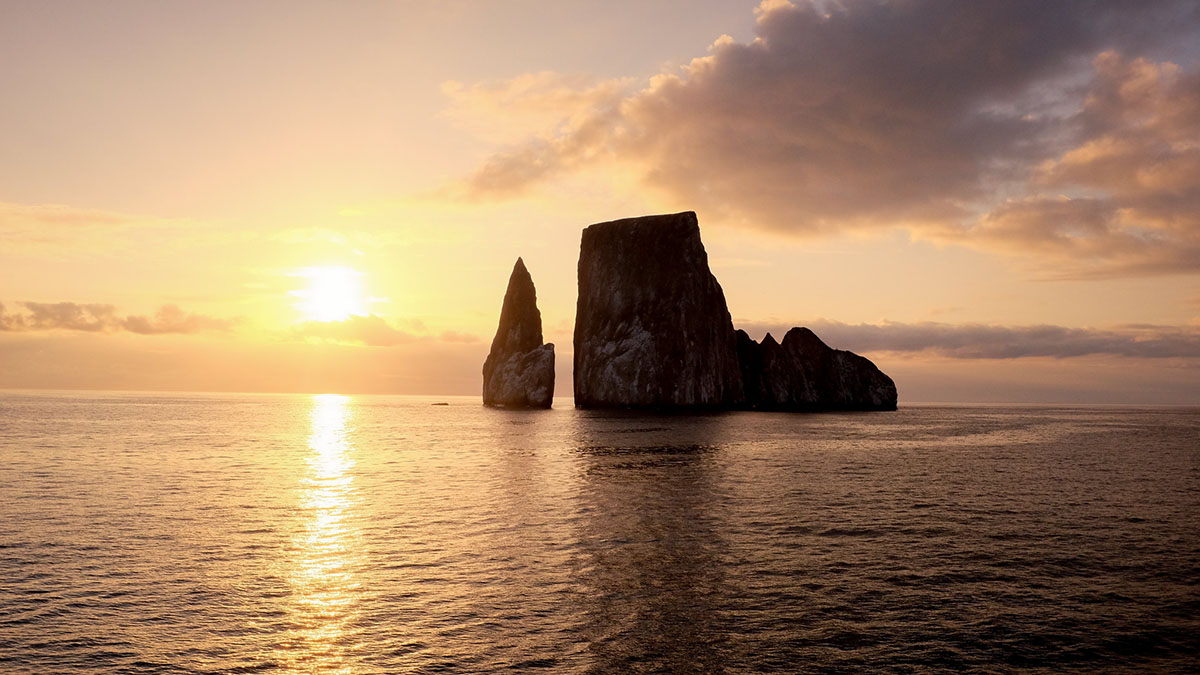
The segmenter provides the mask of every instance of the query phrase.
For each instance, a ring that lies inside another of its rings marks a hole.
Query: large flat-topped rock
[[[541,316],[536,304],[536,289],[522,259],[518,257],[511,275],[503,302],[498,328],[483,368],[483,400],[486,405],[519,408],[547,408],[551,406],[554,388],[554,344],[543,344]]]
[[[579,290],[574,338],[574,394],[577,407],[738,407],[744,399],[732,321],[720,286],[710,271],[694,211],[675,214],[625,219],[592,225],[583,231],[578,269]]]
[[[792,328],[781,344],[768,334],[760,345],[742,331],[734,331],[722,289],[710,271],[695,212],[625,219],[593,225],[583,231],[578,271],[579,291],[574,339],[574,390],[576,407],[709,408],[805,411],[828,410],[891,410],[897,407],[896,385],[868,359],[846,351],[832,349],[806,328]]]

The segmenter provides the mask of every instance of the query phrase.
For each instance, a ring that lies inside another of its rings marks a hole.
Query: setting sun
[[[308,280],[307,288],[291,291],[291,295],[301,298],[296,307],[308,321],[342,321],[353,315],[365,315],[367,311],[362,282],[363,273],[348,267],[341,266],[305,267],[294,274]]]

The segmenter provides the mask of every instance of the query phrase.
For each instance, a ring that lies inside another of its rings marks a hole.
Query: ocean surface
[[[0,393],[0,673],[76,673],[845,672],[1200,672],[1200,410],[1183,408],[906,406],[894,413],[657,415],[577,411],[563,398],[552,411],[518,412],[483,408],[475,398],[59,393]]]

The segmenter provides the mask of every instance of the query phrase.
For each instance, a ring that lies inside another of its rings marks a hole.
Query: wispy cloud
[[[1149,59],[1143,53],[1151,42],[1160,50],[1200,38],[1200,5],[1182,0],[1103,1],[1081,6],[1071,3],[932,0],[889,2],[790,3],[771,0],[758,8],[757,38],[744,44],[724,36],[679,74],[658,75],[633,92],[625,80],[579,84],[541,72],[500,83],[449,86],[456,110],[538,109],[546,123],[488,157],[466,181],[468,190],[480,197],[512,196],[588,165],[608,162],[632,166],[645,184],[663,190],[677,204],[719,216],[723,221],[805,236],[855,229],[902,227],[921,237],[1020,256],[1064,275],[1138,275],[1200,271],[1200,147],[1200,70]]]
[[[10,312],[0,303],[0,331],[49,331],[58,330],[92,332],[128,332],[146,335],[165,334],[182,334],[228,330],[234,325],[234,320],[211,317],[187,312],[172,304],[161,306],[153,316],[119,314],[114,306],[109,304],[63,302],[51,303],[17,302],[22,311]]]
[[[444,331],[439,336],[439,340],[446,342],[453,342],[467,344],[481,343],[481,339],[476,335],[464,333],[456,331]]]
[[[334,342],[386,347],[414,342],[422,339],[422,335],[397,329],[380,316],[372,314],[363,316],[353,315],[343,320],[333,321],[310,321],[299,324],[293,330],[292,334],[299,338],[312,338]]]
[[[862,352],[926,353],[955,359],[1012,359],[1028,357],[1066,358],[1095,355],[1156,359],[1169,358],[1200,358],[1200,326],[1129,325],[1105,329],[1067,327],[1051,325],[1010,326],[976,324],[953,324],[933,322],[905,323],[851,324],[822,320],[805,324],[832,347]],[[773,322],[739,322],[738,326],[758,339],[768,331],[780,339],[790,326]]]
[[[190,254],[206,246],[228,246],[236,242],[241,243],[258,238],[260,233],[248,228],[231,228],[221,222],[120,212],[61,204],[29,204],[0,202],[0,241],[4,248],[0,253],[31,255],[50,253],[56,257],[65,252],[93,256],[99,253],[126,250],[144,251],[148,246],[160,251],[186,251]]]
[[[131,315],[124,318],[122,322],[123,328],[130,332],[147,335],[176,333],[180,334],[228,330],[237,321],[184,312],[176,305],[168,304],[159,308],[153,317]]]
[[[59,243],[81,238],[101,238],[138,227],[145,227],[160,221],[144,217],[96,209],[81,208],[59,204],[25,204],[0,202],[0,235],[7,245],[31,245]]]
[[[520,75],[509,80],[466,84],[455,81],[443,83],[441,90],[452,102],[447,116],[479,137],[498,142],[520,142],[530,135],[543,134],[554,135],[576,131],[602,110],[613,110],[634,90],[635,80],[631,78],[602,79],[582,74],[567,75],[548,71]]]
[[[434,336],[420,319],[398,319],[390,321],[375,314],[364,315],[352,315],[343,320],[331,321],[307,321],[295,326],[290,333],[292,338],[307,340],[317,340],[345,344],[379,347],[389,347],[417,342],[434,341],[469,344],[481,341],[476,336],[454,331],[444,331]]]

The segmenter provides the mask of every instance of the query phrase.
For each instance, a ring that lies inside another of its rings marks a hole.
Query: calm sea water
[[[1188,409],[906,407],[895,413],[807,415],[737,413],[703,416],[663,416],[575,411],[566,398],[551,412],[509,412],[482,408],[476,400],[387,397],[0,393],[0,671],[7,673],[466,672],[551,670],[564,672],[1099,671],[1200,669],[1200,410]]]

